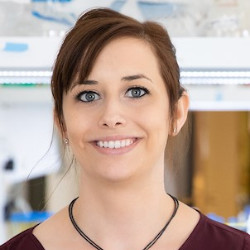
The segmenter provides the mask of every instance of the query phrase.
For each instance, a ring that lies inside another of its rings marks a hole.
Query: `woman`
[[[106,249],[110,250],[147,249],[179,249],[183,250],[206,249],[212,250],[231,249],[250,249],[250,240],[247,234],[210,220],[197,211],[187,206],[164,192],[164,172],[165,150],[169,136],[172,137],[178,134],[186,120],[189,101],[186,93],[179,83],[179,70],[173,46],[166,31],[160,26],[152,22],[140,23],[128,17],[107,9],[94,9],[84,14],[68,34],[59,52],[55,65],[52,78],[52,90],[55,106],[55,120],[66,146],[71,150],[80,170],[80,186],[79,197],[69,205],[41,224],[20,234],[1,247],[1,249],[44,249],[48,250],[57,249]]]

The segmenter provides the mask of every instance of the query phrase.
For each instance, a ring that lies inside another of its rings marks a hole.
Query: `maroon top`
[[[250,250],[250,235],[248,234],[220,223],[214,221],[201,214],[200,219],[198,223],[188,238],[184,243],[179,250]],[[41,244],[38,240],[32,233],[33,228],[30,228],[11,239],[0,247],[0,250],[45,250]]]

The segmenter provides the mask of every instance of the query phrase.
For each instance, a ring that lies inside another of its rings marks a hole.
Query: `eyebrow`
[[[135,75],[131,75],[122,77],[121,80],[124,81],[131,81],[141,79],[145,79],[151,82],[152,82],[152,80],[146,76],[142,74],[137,74]],[[75,86],[80,85],[94,85],[98,84],[98,81],[94,80],[85,80],[82,82],[77,82],[73,83],[71,88],[72,90]]]
[[[73,83],[70,89],[72,90],[72,89],[78,85],[93,85],[98,84],[98,81],[92,80],[85,80],[82,82],[77,82]]]
[[[85,80],[81,83],[79,84],[88,85],[93,85],[98,84],[98,81],[92,80]]]
[[[124,81],[131,81],[139,79],[145,79],[151,82],[152,82],[152,80],[146,76],[142,74],[137,74],[135,75],[126,76],[122,77],[123,82]]]

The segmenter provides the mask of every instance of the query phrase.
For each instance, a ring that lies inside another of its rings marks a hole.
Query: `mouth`
[[[130,139],[116,140],[102,141],[98,141],[96,142],[96,146],[100,147],[101,148],[118,149],[127,147],[133,144],[136,140],[136,138],[131,139],[130,137]]]
[[[128,152],[132,150],[137,144],[139,142],[139,138],[133,137],[129,137],[131,138],[107,138],[100,140],[95,141],[94,143],[94,147],[101,153],[109,155],[123,154]]]

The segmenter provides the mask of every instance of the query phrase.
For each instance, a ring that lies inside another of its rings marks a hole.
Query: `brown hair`
[[[175,115],[175,108],[177,102],[184,90],[181,86],[179,81],[180,75],[178,64],[176,60],[175,49],[166,30],[161,26],[154,22],[140,22],[134,19],[109,9],[102,8],[93,9],[83,14],[78,20],[73,28],[67,35],[59,51],[54,67],[51,84],[52,92],[54,98],[55,114],[58,118],[62,129],[63,119],[63,112],[62,108],[63,96],[70,88],[74,79],[77,77],[80,82],[86,79],[90,73],[93,66],[98,55],[107,43],[116,38],[127,36],[137,38],[146,41],[152,48],[158,60],[160,71],[163,79],[165,83],[169,98],[170,112],[170,116],[173,122]]]

